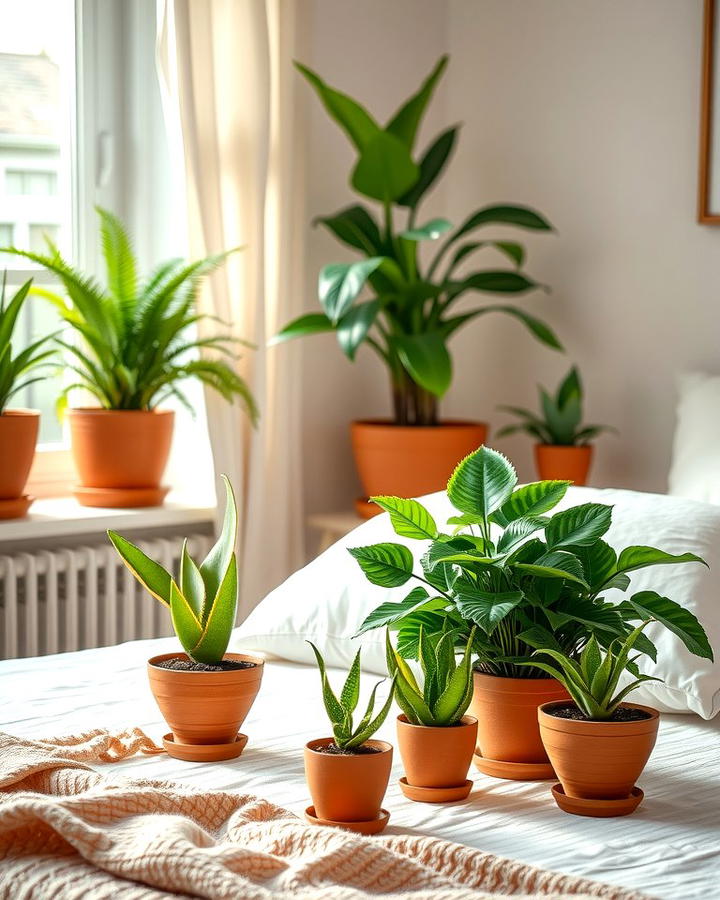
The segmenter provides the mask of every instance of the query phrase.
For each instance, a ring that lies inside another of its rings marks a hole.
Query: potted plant
[[[149,682],[155,699],[171,730],[162,743],[171,757],[193,761],[211,761],[231,759],[241,755],[248,738],[238,732],[260,688],[264,664],[262,659],[244,654],[226,653],[235,618],[237,605],[237,564],[234,550],[237,530],[237,515],[232,487],[224,475],[226,505],[222,531],[217,542],[199,567],[188,553],[187,541],[183,547],[178,582],[160,565],[119,534],[108,530],[109,538],[124,563],[148,592],[168,608],[175,632],[186,653],[171,652],[153,657],[148,661]]]
[[[320,271],[318,291],[322,312],[304,315],[286,325],[273,342],[325,332],[335,332],[341,350],[353,361],[360,347],[366,345],[389,371],[394,417],[352,423],[351,436],[358,471],[366,496],[389,494],[416,496],[442,489],[457,461],[486,440],[486,425],[476,422],[439,420],[438,403],[450,386],[454,372],[448,342],[465,324],[492,312],[506,313],[525,325],[534,337],[553,349],[562,349],[558,339],[546,324],[515,305],[496,302],[458,311],[455,305],[469,294],[521,295],[541,286],[524,272],[525,250],[519,243],[496,236],[477,238],[475,233],[489,225],[544,232],[552,227],[542,215],[526,207],[506,204],[485,206],[469,215],[458,227],[437,216],[418,224],[419,207],[445,168],[455,145],[459,126],[447,127],[420,156],[414,150],[421,119],[449,59],[444,55],[415,95],[408,99],[383,128],[360,103],[328,86],[315,72],[297,63],[297,68],[315,90],[329,114],[347,134],[358,156],[350,179],[354,191],[378,205],[378,213],[359,202],[316,220],[361,258],[355,262],[331,263]],[[488,251],[491,262],[484,268],[463,268],[475,253]],[[364,501],[357,506],[361,516],[373,515],[372,508]]]
[[[467,775],[477,740],[477,720],[465,714],[472,698],[473,686],[471,659],[474,630],[470,635],[460,662],[455,662],[455,632],[445,618],[441,632],[426,636],[421,624],[418,639],[418,653],[422,674],[422,688],[407,662],[392,645],[388,630],[386,634],[386,651],[388,670],[396,678],[395,699],[404,713],[397,718],[398,745],[406,774],[400,781],[401,791],[411,800],[427,802],[447,802],[465,799],[473,786]]]
[[[536,653],[550,657],[551,662],[535,662],[564,684],[574,703],[546,703],[538,709],[541,736],[560,783],[554,787],[552,793],[558,805],[567,812],[594,817],[606,817],[626,815],[634,811],[642,800],[643,793],[636,783],[645,766],[655,744],[659,721],[658,710],[622,701],[645,680],[661,680],[638,672],[635,661],[640,654],[631,659],[630,654],[649,619],[632,631],[622,644],[616,639],[605,651],[592,636],[577,661],[558,651],[546,649]],[[629,669],[634,679],[623,687],[619,688],[621,676]]]
[[[38,288],[33,289],[54,304],[64,322],[77,333],[78,343],[56,340],[68,356],[64,367],[75,376],[63,388],[57,410],[64,413],[69,391],[80,388],[98,401],[99,407],[70,409],[69,414],[73,453],[80,481],[74,495],[85,506],[132,507],[159,505],[168,491],[160,485],[172,441],[174,411],[160,407],[170,397],[190,407],[178,384],[186,378],[196,378],[231,402],[238,396],[255,422],[257,411],[248,387],[224,359],[196,358],[197,351],[211,349],[233,358],[238,340],[225,333],[202,339],[191,329],[207,317],[196,312],[196,299],[202,277],[223,263],[231,251],[190,263],[175,259],[162,264],[141,284],[138,278],[136,261],[130,239],[119,218],[98,207],[103,251],[107,270],[106,288],[67,263],[51,240],[47,256],[10,247],[2,250],[30,259],[58,277],[68,297]]]
[[[561,383],[553,398],[543,387],[539,386],[541,413],[537,415],[519,407],[505,406],[499,407],[521,418],[521,423],[506,426],[497,432],[499,437],[523,431],[536,439],[535,456],[538,475],[543,480],[567,480],[577,485],[586,485],[594,447],[588,442],[604,431],[617,431],[610,426],[594,425],[583,425],[583,389],[577,367],[573,367]]]
[[[8,407],[8,403],[16,394],[42,378],[41,372],[43,367],[53,355],[53,351],[47,349],[47,337],[36,341],[14,355],[12,344],[13,334],[32,282],[24,283],[6,304],[6,277],[4,274],[0,296],[0,519],[18,518],[26,514],[33,500],[23,493],[33,461],[39,426],[40,414],[38,410]]]
[[[387,511],[397,534],[427,543],[419,574],[414,571],[414,558],[407,546],[390,542],[349,549],[371,583],[394,589],[414,580],[419,584],[401,601],[384,603],[367,616],[358,633],[387,626],[398,632],[398,650],[405,658],[418,658],[420,624],[428,632],[440,630],[448,616],[462,646],[476,626],[472,644],[475,656],[474,695],[469,712],[478,719],[478,767],[487,774],[522,780],[554,777],[537,725],[537,707],[547,702],[569,699],[564,685],[540,667],[526,665],[537,649],[553,649],[575,659],[593,635],[605,650],[615,639],[625,640],[638,622],[657,617],[696,655],[712,659],[712,651],[700,623],[686,608],[652,591],[643,591],[614,604],[603,595],[612,588],[625,592],[631,583],[629,573],[652,565],[704,562],[692,552],[675,555],[647,546],[631,546],[618,553],[602,538],[611,525],[612,507],[591,502],[549,515],[569,487],[566,481],[545,481],[518,487],[513,465],[499,452],[483,446],[461,462],[448,482],[448,497],[460,514],[449,519],[453,533],[441,532],[427,510],[415,500],[387,497],[372,498]],[[636,646],[655,659],[655,647],[646,635],[639,636]]]
[[[332,726],[333,736],[308,741],[304,751],[305,773],[313,804],[305,811],[306,819],[313,824],[332,825],[365,834],[380,833],[388,823],[389,813],[380,807],[388,785],[392,761],[392,747],[388,742],[371,739],[385,720],[391,707],[395,685],[394,678],[387,699],[378,714],[373,718],[376,695],[380,682],[373,689],[364,715],[358,724],[354,724],[353,715],[359,702],[360,686],[360,651],[356,654],[339,697],[334,692],[329,682],[323,657],[315,645],[309,642],[315,654],[321,678],[323,702]]]

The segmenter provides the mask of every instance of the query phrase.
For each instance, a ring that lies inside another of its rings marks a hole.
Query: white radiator
[[[146,592],[122,563],[109,541],[93,545],[0,555],[0,652],[3,658],[16,658],[111,645],[134,639],[158,637],[173,634],[168,610]],[[181,538],[154,538],[135,542],[140,548],[170,571],[177,573],[182,545]],[[211,535],[197,534],[188,539],[189,551],[194,558],[204,558],[212,543]]]

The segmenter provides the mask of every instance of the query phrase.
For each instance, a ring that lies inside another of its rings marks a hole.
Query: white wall
[[[555,223],[558,235],[529,237],[529,273],[553,286],[551,296],[531,295],[523,303],[555,326],[586,379],[588,419],[616,424],[622,436],[601,438],[592,482],[664,491],[674,424],[674,374],[686,367],[718,368],[720,230],[695,224],[695,200],[702,10],[701,0],[427,0],[308,0],[306,62],[384,115],[413,90],[441,52],[451,52],[451,64],[424,133],[426,137],[452,121],[464,121],[459,148],[446,179],[426,210],[458,222],[472,209],[493,201],[513,201],[538,207]],[[341,357],[329,336],[305,341],[305,470],[307,511],[346,507],[357,490],[345,425],[350,419],[389,412],[384,374],[369,355],[353,367]],[[497,425],[505,421],[496,404],[534,404],[536,381],[553,387],[570,362],[537,344],[514,321],[488,317],[460,334],[455,343],[456,381],[444,404],[444,414],[486,419]],[[332,211],[350,200],[347,179],[353,152],[314,98],[309,98],[308,215]],[[323,264],[346,257],[333,239],[315,229],[309,234],[307,308],[314,308],[315,275]],[[530,441],[519,438],[495,442],[517,462],[522,477],[532,477]]]

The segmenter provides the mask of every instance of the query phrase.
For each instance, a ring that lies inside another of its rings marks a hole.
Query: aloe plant
[[[50,337],[44,337],[23,348],[17,355],[13,355],[12,340],[17,321],[32,285],[32,279],[22,285],[10,300],[6,304],[6,275],[4,272],[0,297],[0,415],[4,412],[13,396],[32,384],[42,380],[45,375],[40,373],[54,355],[54,351],[47,348]]]
[[[168,608],[176,635],[187,654],[193,661],[214,665],[223,659],[235,621],[237,602],[237,562],[234,548],[237,534],[237,512],[232,487],[227,477],[222,475],[226,491],[226,504],[222,531],[216,543],[199,566],[189,554],[186,540],[183,546],[178,581],[163,567],[130,542],[115,532],[108,530],[108,536],[123,562],[147,591]]]
[[[538,440],[542,444],[556,446],[573,446],[584,445],[604,431],[616,431],[614,427],[599,425],[583,425],[583,387],[577,367],[572,367],[553,397],[544,387],[539,387],[541,413],[538,415],[528,410],[513,406],[500,406],[499,408],[520,417],[521,422],[503,427],[497,433],[498,438],[518,432],[525,432]]]
[[[380,712],[373,718],[377,690],[382,682],[378,682],[372,690],[365,713],[357,725],[354,725],[353,715],[359,702],[360,690],[360,649],[356,654],[339,697],[334,692],[330,685],[324,660],[319,650],[312,642],[308,641],[315,654],[321,678],[323,702],[332,727],[335,744],[339,749],[347,751],[356,750],[372,737],[385,721],[391,707],[396,684],[395,675],[392,681],[388,697]]]
[[[414,149],[422,118],[449,60],[443,55],[416,93],[403,104],[384,127],[358,102],[328,85],[315,72],[296,62],[297,68],[315,91],[331,117],[348,136],[358,156],[350,179],[353,190],[378,205],[377,212],[358,202],[316,220],[361,259],[326,265],[319,274],[318,291],[321,312],[307,314],[287,324],[274,338],[274,342],[334,331],[342,352],[352,361],[364,343],[389,371],[396,424],[425,426],[437,424],[438,402],[450,386],[453,375],[449,341],[466,324],[491,313],[510,315],[545,345],[560,351],[560,340],[544,322],[515,304],[494,302],[457,310],[457,304],[469,294],[518,296],[543,287],[524,272],[525,248],[518,242],[485,231],[495,226],[547,233],[553,228],[542,214],[523,206],[504,204],[483,206],[457,225],[437,216],[417,224],[419,206],[444,170],[452,154],[460,126],[445,128],[420,155]],[[461,269],[478,254],[490,254],[486,267]]]
[[[418,641],[418,652],[423,678],[421,687],[407,662],[391,644],[389,629],[386,633],[386,659],[389,672],[396,677],[395,699],[409,721],[416,725],[439,727],[452,726],[461,720],[471,702],[473,691],[473,682],[471,660],[475,628],[471,630],[460,662],[456,662],[454,645],[456,634],[446,617],[440,632],[426,636],[421,624]]]
[[[254,423],[258,412],[248,385],[223,358],[196,358],[199,351],[214,351],[229,358],[237,358],[237,345],[247,343],[224,333],[201,339],[194,331],[198,323],[212,318],[196,312],[196,300],[202,278],[224,263],[232,250],[189,263],[176,259],[162,263],[141,283],[130,237],[120,220],[106,209],[98,208],[102,246],[107,272],[106,288],[65,261],[56,245],[46,237],[49,253],[44,255],[7,246],[0,251],[28,258],[58,277],[67,296],[36,287],[32,291],[53,303],[63,321],[78,333],[79,343],[56,340],[67,356],[65,368],[75,376],[71,383],[63,386],[58,402],[58,413],[63,414],[69,391],[80,388],[92,394],[104,408],[122,410],[148,410],[173,397],[193,411],[178,383],[194,377],[230,402],[239,397]]]
[[[636,662],[640,652],[631,660],[630,653],[650,620],[646,620],[635,628],[622,643],[616,639],[604,651],[595,638],[591,637],[577,661],[558,651],[547,649],[539,650],[535,653],[552,658],[553,663],[535,661],[533,664],[552,676],[562,683],[580,710],[592,721],[610,720],[624,698],[644,682],[663,680],[656,677],[642,674],[637,670]],[[622,673],[627,670],[631,671],[636,678],[618,691],[618,686]]]

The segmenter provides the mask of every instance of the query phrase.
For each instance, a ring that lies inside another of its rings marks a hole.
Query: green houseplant
[[[13,352],[13,337],[20,314],[26,301],[32,282],[28,281],[20,287],[10,300],[6,302],[6,275],[4,272],[0,292],[0,519],[24,516],[33,500],[23,494],[34,456],[39,426],[40,412],[35,410],[10,408],[9,403],[17,393],[43,378],[53,353],[48,347],[49,337],[37,340],[17,353]]]
[[[390,817],[380,807],[387,788],[392,761],[392,746],[386,742],[371,739],[385,720],[391,707],[397,680],[393,677],[387,700],[375,715],[376,697],[380,682],[373,687],[365,713],[357,725],[352,721],[360,696],[361,650],[357,652],[339,696],[335,694],[330,684],[322,654],[312,642],[308,642],[314,651],[320,673],[323,703],[332,727],[333,737],[310,740],[304,750],[305,772],[313,803],[306,811],[307,820],[320,824],[342,824],[347,828],[368,834],[382,831]]]
[[[676,555],[648,546],[630,546],[617,553],[603,538],[611,525],[612,507],[591,502],[550,515],[567,490],[567,481],[545,481],[518,487],[513,465],[499,452],[483,446],[459,463],[448,483],[448,498],[460,514],[449,519],[450,533],[441,532],[429,512],[418,501],[382,496],[373,500],[389,514],[395,531],[403,537],[423,541],[427,547],[416,573],[413,555],[405,544],[387,543],[349,549],[370,581],[386,588],[397,588],[412,580],[418,583],[402,601],[382,603],[362,624],[358,634],[382,626],[398,631],[398,650],[404,657],[417,658],[420,629],[440,631],[447,616],[460,641],[467,640],[474,626],[473,647],[476,659],[475,692],[470,712],[479,719],[479,766],[503,777],[549,777],[548,763],[537,728],[535,710],[541,703],[568,698],[563,686],[538,666],[526,666],[536,649],[553,649],[576,659],[593,635],[602,648],[628,637],[638,622],[652,617],[669,629],[697,656],[712,659],[712,651],[702,626],[686,608],[652,591],[642,591],[614,604],[603,595],[612,588],[628,591],[631,572],[655,565],[704,562],[692,552]],[[637,647],[655,659],[656,648],[644,634],[637,638]]]
[[[107,210],[98,208],[101,240],[106,269],[105,287],[67,262],[49,239],[47,255],[6,247],[3,251],[25,257],[59,278],[66,296],[43,289],[33,289],[52,303],[62,319],[77,336],[77,342],[56,339],[67,356],[65,367],[74,376],[62,391],[59,412],[64,411],[69,391],[80,388],[99,402],[99,408],[73,409],[69,412],[73,451],[81,482],[75,494],[83,505],[116,506],[141,506],[159,504],[167,491],[159,487],[171,445],[174,413],[159,406],[170,397],[189,406],[179,383],[193,377],[231,402],[239,397],[254,422],[258,414],[249,388],[227,361],[236,356],[237,339],[224,332],[204,339],[195,332],[197,324],[210,318],[197,312],[196,301],[202,278],[223,263],[233,250],[190,263],[175,259],[159,265],[144,282],[138,278],[137,263],[129,235],[120,220]],[[221,357],[198,358],[199,351],[216,351]]]
[[[398,743],[406,774],[399,782],[403,793],[411,799],[427,802],[443,802],[459,800],[468,796],[473,784],[466,778],[477,740],[477,720],[465,714],[472,698],[473,682],[471,662],[474,628],[470,634],[459,662],[455,658],[455,632],[446,618],[440,631],[426,635],[421,624],[418,635],[418,655],[421,669],[419,682],[408,663],[392,645],[389,631],[386,632],[386,657],[389,672],[396,678],[396,700],[402,711],[397,721]]]
[[[504,427],[497,432],[498,437],[520,432],[524,432],[536,439],[535,452],[536,463],[539,476],[542,480],[566,479],[578,485],[585,485],[591,462],[593,449],[590,441],[605,431],[616,431],[610,426],[583,424],[583,388],[578,370],[574,365],[559,386],[554,396],[543,388],[539,387],[541,413],[537,414],[522,408],[511,406],[499,407],[519,417],[521,421]]]
[[[472,213],[458,227],[439,217],[417,222],[421,205],[445,169],[457,140],[459,125],[447,128],[421,153],[415,151],[419,126],[449,59],[443,56],[419,89],[383,127],[360,103],[326,84],[315,72],[297,63],[297,68],[314,89],[328,113],[346,134],[358,155],[351,177],[351,188],[378,208],[356,203],[316,220],[361,259],[353,262],[328,264],[320,273],[318,291],[322,312],[305,315],[289,323],[273,340],[277,341],[334,331],[341,349],[351,361],[365,344],[387,369],[390,378],[394,415],[392,422],[355,423],[352,428],[353,447],[366,495],[393,492],[414,496],[441,489],[456,462],[485,439],[486,427],[469,423],[447,423],[439,429],[438,402],[450,386],[453,373],[449,342],[462,326],[494,311],[514,317],[545,345],[561,350],[559,341],[547,325],[515,304],[493,302],[468,309],[457,304],[469,295],[523,295],[541,286],[523,271],[526,250],[518,242],[487,232],[487,227],[500,226],[547,233],[552,227],[542,215],[526,207],[506,204],[486,206]],[[466,267],[476,254],[489,254],[485,267]]]
[[[259,690],[263,672],[263,661],[256,657],[226,652],[236,615],[237,601],[237,564],[235,550],[237,531],[237,512],[230,480],[223,476],[226,492],[226,504],[222,531],[216,543],[199,565],[190,557],[186,541],[183,547],[178,579],[129,541],[113,531],[108,531],[109,538],[123,562],[148,593],[167,607],[175,632],[186,654],[172,652],[151,658],[148,662],[148,674],[154,697],[171,730],[164,740],[165,750],[176,758],[194,760],[218,760],[234,758],[242,752],[248,738],[237,732],[248,713]]]

